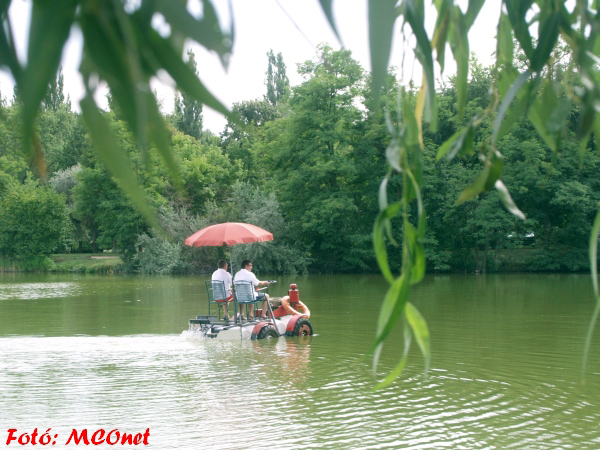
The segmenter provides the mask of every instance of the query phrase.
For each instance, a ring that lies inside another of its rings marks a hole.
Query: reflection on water
[[[76,295],[80,294],[81,284],[73,282],[51,282],[47,283],[26,283],[0,284],[0,300],[15,299],[25,300],[30,299],[55,298],[66,297],[72,295]]]
[[[184,337],[188,318],[207,312],[201,277],[111,278],[92,277],[53,279],[11,280],[1,284],[0,320],[0,425],[24,431],[50,429],[59,436],[55,448],[63,448],[72,429],[115,429],[129,433],[150,430],[150,448],[165,449],[333,448],[481,449],[600,449],[598,392],[600,387],[599,342],[595,342],[585,384],[581,383],[581,351],[592,305],[587,277],[567,276],[429,277],[414,290],[413,301],[429,321],[433,352],[432,369],[425,379],[418,351],[412,352],[405,376],[388,389],[373,392],[372,387],[396,362],[402,345],[398,332],[386,344],[378,377],[372,375],[370,358],[364,356],[373,338],[379,302],[386,288],[379,277],[310,277],[279,278],[281,287],[297,281],[303,301],[311,308],[316,336],[307,339],[283,338],[260,341],[219,341]],[[0,442],[5,442],[5,433],[0,429]],[[40,292],[36,298],[26,293]]]

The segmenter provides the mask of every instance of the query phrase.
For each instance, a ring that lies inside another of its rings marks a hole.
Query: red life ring
[[[282,305],[284,309],[288,314],[293,315],[300,315],[304,316],[308,318],[310,317],[310,311],[306,305],[302,302],[298,300],[299,309],[303,312],[300,312],[291,307],[289,301],[289,297],[285,296],[282,300]]]

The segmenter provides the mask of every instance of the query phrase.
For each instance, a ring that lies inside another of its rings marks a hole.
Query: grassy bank
[[[104,253],[96,254],[60,254],[52,255],[52,259],[55,265],[50,271],[55,272],[92,273],[109,274],[119,272],[122,261],[119,257]]]
[[[27,262],[16,259],[0,258],[0,271],[7,272],[37,272],[70,273],[109,274],[116,273],[121,270],[122,262],[119,257],[104,253],[91,254],[57,254],[53,255],[49,258],[41,258]]]

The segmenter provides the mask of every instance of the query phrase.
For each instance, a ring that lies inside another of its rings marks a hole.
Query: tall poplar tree
[[[175,105],[176,127],[182,132],[199,140],[202,130],[202,103],[197,100],[192,96],[182,91],[181,95],[177,94],[175,97]],[[197,65],[195,59],[195,55],[191,49],[187,51],[188,59],[187,64],[194,74],[198,75]]]
[[[49,83],[49,87],[45,97],[43,101],[43,106],[45,110],[51,110],[56,112],[60,105],[65,104],[70,108],[70,101],[68,97],[65,102],[64,89],[64,77],[62,71],[62,67],[59,67],[58,74],[56,78],[52,79]]]
[[[264,99],[276,107],[279,104],[289,91],[289,80],[286,74],[286,66],[283,60],[283,56],[279,52],[276,57],[271,49],[267,54],[268,59],[267,78],[265,83],[267,88],[267,93]]]

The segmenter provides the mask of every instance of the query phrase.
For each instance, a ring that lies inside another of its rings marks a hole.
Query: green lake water
[[[52,448],[79,448],[85,445],[65,444],[72,430],[117,430],[128,433],[149,432],[147,448],[168,449],[600,449],[600,339],[594,337],[584,384],[581,371],[584,341],[594,304],[589,275],[565,275],[429,276],[412,290],[411,299],[428,321],[431,333],[432,365],[426,378],[423,373],[423,361],[414,343],[404,376],[391,386],[378,392],[371,389],[397,363],[402,347],[401,331],[396,331],[386,343],[377,374],[373,376],[370,357],[365,355],[373,341],[379,307],[387,286],[380,276],[259,276],[278,280],[269,293],[284,296],[290,283],[297,283],[302,301],[310,308],[315,336],[303,342],[295,338],[223,342],[190,337],[186,332],[188,319],[206,313],[205,277],[114,277],[0,274],[0,448],[33,448],[13,442],[7,446],[8,429],[18,429],[16,436],[37,429],[40,434],[50,428],[56,443]],[[127,445],[89,445],[95,448],[134,448]]]

